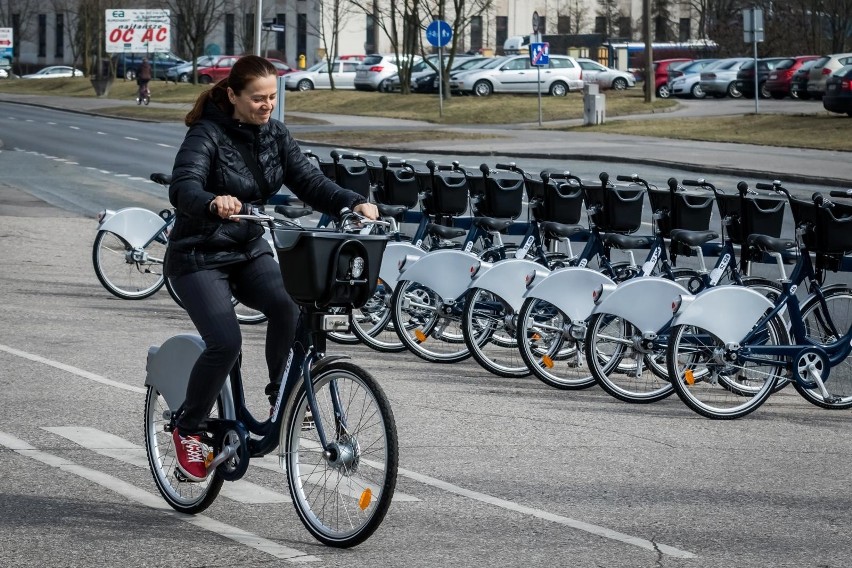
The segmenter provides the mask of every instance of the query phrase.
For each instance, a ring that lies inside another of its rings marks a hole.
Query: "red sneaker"
[[[198,482],[204,481],[207,476],[207,471],[202,443],[199,435],[181,436],[176,428],[173,431],[173,437],[175,452],[177,459],[177,467],[183,475],[191,481]]]

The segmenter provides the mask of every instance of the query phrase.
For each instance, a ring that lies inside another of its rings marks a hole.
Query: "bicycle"
[[[852,308],[852,289],[845,285],[824,286],[825,270],[838,270],[844,254],[852,249],[852,205],[831,203],[817,192],[810,201],[795,198],[777,181],[770,184],[756,184],[759,189],[772,189],[787,198],[795,221],[799,256],[790,276],[782,282],[782,293],[774,303],[754,291],[733,287],[714,288],[692,298],[681,298],[673,304],[674,319],[668,345],[668,367],[677,393],[687,406],[702,416],[717,419],[733,419],[743,417],[760,407],[774,391],[777,381],[788,372],[797,392],[814,405],[828,409],[846,409],[852,407]],[[749,238],[754,245],[764,250],[778,250],[786,247],[782,240],[763,236]],[[809,295],[801,302],[795,292],[804,284]],[[850,197],[849,192],[831,191],[830,197]],[[780,315],[785,309],[789,315],[789,327]]]
[[[235,364],[211,414],[201,425],[209,475],[203,483],[188,482],[176,467],[171,433],[181,410],[189,370],[205,345],[197,335],[178,335],[149,350],[146,381],[147,389],[144,418],[146,454],[157,489],[169,505],[181,513],[195,514],[209,507],[225,482],[242,478],[251,460],[278,450],[279,463],[286,471],[289,492],[300,521],[317,540],[332,547],[352,547],[366,540],[380,525],[392,501],[398,469],[398,445],[395,421],[387,396],[370,373],[340,355],[326,355],[326,334],[347,325],[347,316],[329,312],[333,306],[360,306],[372,295],[387,237],[376,235],[362,235],[326,229],[307,229],[252,211],[233,218],[265,223],[270,228],[278,255],[289,269],[282,271],[285,287],[301,308],[296,337],[290,351],[287,369],[270,416],[261,422],[253,417],[246,405],[239,359]],[[348,211],[344,220],[364,219]]]
[[[148,82],[146,81],[140,83],[137,93],[136,98],[137,105],[141,105],[143,104],[147,106],[150,102],[150,90],[148,86]]]

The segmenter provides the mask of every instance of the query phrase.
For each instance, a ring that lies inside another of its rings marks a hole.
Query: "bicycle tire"
[[[740,363],[737,359],[730,361],[722,358],[726,344],[705,330],[689,325],[677,325],[669,336],[668,353],[669,376],[673,378],[672,383],[680,399],[692,410],[705,417],[715,419],[734,419],[746,416],[761,406],[772,393],[778,379],[785,371],[785,361],[780,356],[773,359],[777,364],[769,363],[763,367],[750,363]],[[740,346],[738,351],[759,344],[783,345],[789,343],[786,326],[780,317],[775,316],[764,325],[761,333],[756,334],[750,344]]]
[[[365,370],[349,362],[335,361],[323,367],[312,380],[319,415],[312,415],[309,420],[320,424],[333,447],[329,457],[321,446],[316,427],[306,426],[308,398],[303,382],[296,388],[288,404],[287,418],[282,424],[280,457],[286,466],[289,491],[298,516],[305,527],[317,540],[329,546],[344,548],[355,546],[370,537],[382,522],[392,501],[398,470],[398,440],[395,421],[388,399],[376,380]],[[344,427],[331,402],[332,391],[342,404],[346,422]]]
[[[473,358],[485,369],[498,376],[510,378],[530,376],[531,372],[521,355],[518,345],[515,325],[516,315],[510,306],[498,296],[484,289],[474,289],[470,292],[462,318],[462,329],[465,342]]]
[[[128,300],[138,300],[150,297],[164,285],[164,278],[162,268],[166,245],[166,240],[154,239],[144,251],[135,251],[125,239],[113,232],[100,230],[93,243],[92,258],[95,274],[102,285],[116,297]]]
[[[454,306],[444,306],[437,293],[419,283],[408,281],[399,281],[392,296],[391,305],[393,326],[403,344],[415,355],[427,361],[437,363],[450,363],[462,361],[471,356],[470,351],[464,341],[461,323],[465,300],[461,300]]]
[[[529,370],[540,380],[549,386],[563,390],[581,390],[595,385],[595,378],[586,370],[583,341],[572,336],[569,330],[576,329],[582,331],[582,323],[576,328],[567,316],[547,301],[536,298],[527,298],[518,314],[518,345],[521,355]]]
[[[148,386],[145,400],[144,425],[146,453],[150,470],[158,490],[165,500],[173,509],[186,514],[196,514],[205,510],[218,496],[224,481],[216,471],[211,472],[204,482],[181,481],[176,474],[176,459],[173,449],[172,433],[163,430],[168,421],[164,416],[170,409],[161,394],[152,386]],[[219,398],[216,407],[220,417],[224,412],[222,400]]]
[[[827,311],[816,296],[812,295],[806,300],[801,310],[802,317],[807,337],[820,345],[833,346],[852,326],[852,288],[837,287],[823,290]],[[833,410],[847,409],[852,407],[852,354],[831,368],[829,376],[824,382],[829,393],[840,398],[834,401],[826,401],[818,388],[807,388],[794,379],[792,382],[797,392],[809,402],[821,408]]]
[[[401,341],[392,324],[392,317],[390,305],[392,292],[383,281],[379,280],[376,291],[363,307],[350,310],[350,328],[352,332],[363,343],[374,350],[385,353],[393,353],[405,351],[406,347]]]

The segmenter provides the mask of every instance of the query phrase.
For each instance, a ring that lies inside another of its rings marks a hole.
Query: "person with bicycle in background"
[[[277,70],[268,60],[251,54],[238,59],[228,76],[200,95],[184,121],[189,129],[175,159],[169,196],[177,214],[165,260],[164,270],[207,346],[191,370],[185,398],[172,435],[180,471],[191,481],[202,481],[207,475],[200,438],[200,422],[207,417],[241,350],[241,334],[231,295],[241,303],[264,313],[268,319],[265,351],[270,383],[265,390],[271,401],[284,375],[291,344],[294,340],[299,308],[285,290],[279,267],[259,224],[229,220],[229,216],[240,213],[244,203],[264,202],[284,184],[303,201],[321,211],[335,215],[346,207],[371,219],[378,219],[378,209],[359,194],[340,187],[311,165],[284,124],[271,118],[277,95]],[[285,269],[298,270],[302,268],[294,265]]]
[[[138,87],[137,100],[141,104],[148,94],[148,84],[152,77],[152,69],[147,57],[143,57],[140,65],[136,73],[136,79]]]

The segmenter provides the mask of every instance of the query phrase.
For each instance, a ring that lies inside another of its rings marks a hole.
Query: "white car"
[[[582,71],[578,63],[573,57],[560,55],[550,55],[549,64],[538,69],[531,64],[529,54],[498,58],[479,68],[465,72],[451,75],[449,85],[451,90],[482,96],[487,96],[493,93],[548,93],[554,96],[565,96],[571,91],[581,91],[583,87]]]
[[[601,89],[608,89],[621,90],[635,86],[635,77],[630,73],[607,67],[595,61],[585,58],[578,58],[577,61],[583,71],[583,79],[585,83],[593,83],[598,84]]]
[[[388,55],[372,54],[366,56],[360,63],[357,68],[354,82],[354,86],[357,90],[380,91],[386,90],[386,80],[394,75],[398,73],[398,61],[394,55]],[[414,56],[414,60],[415,64],[422,59],[420,56]],[[403,56],[404,59],[408,56]]]
[[[46,67],[33,74],[22,75],[24,79],[44,79],[51,78],[74,77],[84,77],[84,73],[80,70],[69,66],[58,65]]]
[[[701,73],[691,73],[675,78],[668,83],[671,95],[679,97],[690,97],[696,99],[704,99],[706,95],[705,91],[701,88],[700,79]]]
[[[322,61],[303,71],[298,71],[284,75],[284,82],[286,90],[294,90],[303,91],[315,89],[327,89],[331,87],[327,61]],[[360,62],[356,59],[336,60],[332,65],[332,77],[336,89],[355,89],[354,82],[357,67]]]

